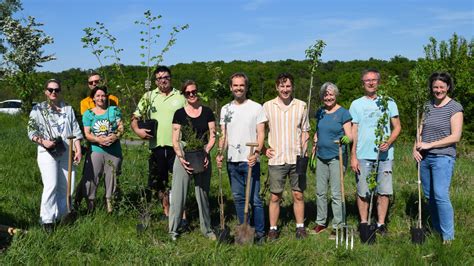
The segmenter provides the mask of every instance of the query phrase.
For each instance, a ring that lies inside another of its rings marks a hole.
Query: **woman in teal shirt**
[[[327,199],[328,183],[331,187],[331,193],[332,209],[334,216],[332,225],[333,229],[331,235],[335,237],[334,230],[343,222],[341,186],[340,185],[339,151],[338,144],[334,141],[341,141],[342,144],[348,144],[351,140],[351,116],[348,110],[337,104],[336,98],[339,94],[339,90],[335,84],[327,82],[322,85],[320,92],[320,98],[324,105],[317,111],[316,116],[317,125],[314,137],[313,154],[315,153],[317,158],[316,186],[317,200],[317,214],[316,225],[312,232],[318,234],[326,229],[327,211]]]
[[[120,109],[116,106],[108,106],[108,100],[107,88],[99,86],[92,90],[90,96],[95,101],[95,107],[87,110],[83,116],[84,131],[86,139],[90,142],[92,151],[90,161],[86,161],[85,174],[86,180],[84,184],[84,188],[88,199],[88,206],[89,210],[93,210],[97,187],[99,182],[99,177],[103,175],[105,179],[106,203],[108,213],[111,213],[113,209],[112,202],[112,197],[116,189],[117,183],[117,177],[120,173],[121,168],[122,156],[120,141],[120,137],[123,133],[122,115]]]

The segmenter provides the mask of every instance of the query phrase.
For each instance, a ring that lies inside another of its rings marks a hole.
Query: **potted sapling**
[[[204,168],[204,162],[207,155],[204,149],[205,142],[204,140],[208,134],[208,132],[202,136],[198,138],[197,132],[193,128],[190,118],[187,118],[188,122],[186,125],[181,126],[181,139],[186,141],[182,141],[183,145],[184,156],[185,160],[189,163],[189,165],[193,170],[192,174],[198,174],[203,172],[207,169]]]
[[[145,87],[146,91],[145,95],[142,99],[139,104],[139,110],[140,116],[137,122],[138,127],[143,129],[147,129],[149,130],[148,134],[154,137],[156,136],[157,126],[158,128],[158,122],[156,119],[152,119],[151,117],[152,105],[153,102],[151,97],[152,93],[150,89],[151,87],[151,82],[148,78],[145,82]]]
[[[149,135],[155,136],[158,125],[158,121],[150,117],[153,112],[153,103],[151,85],[151,81],[152,67],[158,66],[164,59],[164,54],[169,51],[176,42],[177,36],[180,32],[189,28],[188,24],[181,26],[174,26],[170,32],[168,42],[162,48],[159,54],[152,56],[152,46],[157,45],[160,37],[159,30],[163,27],[158,23],[162,16],[160,15],[154,16],[150,10],[144,12],[145,19],[142,21],[135,21],[135,24],[143,26],[145,29],[140,31],[140,49],[142,49],[140,65],[146,66],[145,93],[141,101],[137,104],[135,98],[137,94],[136,90],[142,90],[142,85],[135,85],[131,88],[128,84],[129,80],[125,75],[122,66],[120,55],[123,49],[117,47],[117,38],[105,27],[104,23],[96,22],[97,27],[89,27],[84,29],[85,35],[81,40],[84,48],[90,48],[102,68],[104,68],[101,58],[105,59],[109,58],[113,60],[113,69],[117,71],[117,80],[122,86],[117,86],[121,95],[126,99],[131,99],[134,107],[139,109],[138,128],[150,129]],[[130,107],[126,104],[123,104],[122,109]]]

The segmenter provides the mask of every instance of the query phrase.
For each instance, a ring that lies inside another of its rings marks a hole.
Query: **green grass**
[[[289,190],[285,193],[280,222],[282,233],[281,239],[274,243],[266,243],[262,246],[239,246],[216,243],[206,239],[200,234],[197,207],[193,195],[189,195],[187,204],[193,232],[184,235],[175,242],[170,241],[167,232],[167,222],[158,220],[162,212],[155,206],[152,210],[152,224],[143,234],[137,234],[138,215],[143,207],[140,201],[140,194],[146,184],[147,174],[147,147],[124,147],[123,174],[119,177],[122,196],[116,204],[120,207],[111,215],[106,215],[103,202],[103,187],[99,190],[97,210],[92,214],[86,214],[84,205],[79,211],[81,217],[72,225],[60,225],[52,236],[44,233],[39,224],[39,209],[42,187],[40,175],[36,162],[36,146],[26,138],[26,120],[21,117],[0,115],[0,224],[14,225],[28,230],[28,234],[5,239],[5,234],[0,235],[2,244],[9,243],[9,248],[0,255],[0,264],[161,264],[165,263],[182,264],[337,264],[341,263],[356,264],[401,264],[406,265],[433,264],[474,265],[474,196],[472,189],[474,182],[474,168],[472,164],[472,154],[466,154],[457,160],[451,190],[451,196],[455,211],[456,239],[451,246],[443,246],[438,236],[431,235],[423,246],[411,245],[409,229],[416,217],[416,168],[410,154],[411,144],[397,143],[394,170],[394,200],[390,210],[389,237],[379,238],[374,246],[361,245],[357,237],[354,250],[335,249],[335,242],[328,240],[328,232],[300,241],[294,239],[294,221]],[[355,182],[352,173],[348,172],[345,181],[349,225],[357,225],[357,212],[355,206]],[[315,218],[315,173],[309,173],[306,195],[306,226],[313,227]],[[226,201],[227,224],[233,229],[236,224],[232,200],[226,174],[224,170],[224,186]],[[218,206],[217,202],[218,182],[217,170],[213,172],[210,198],[213,223],[218,224]],[[266,178],[266,163],[262,163],[263,169],[262,184]],[[78,177],[82,169],[80,165]]]

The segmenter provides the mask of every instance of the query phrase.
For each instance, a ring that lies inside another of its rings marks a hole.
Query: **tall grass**
[[[111,216],[106,214],[103,202],[103,185],[98,193],[98,208],[93,214],[87,214],[84,205],[79,210],[80,217],[73,225],[59,225],[52,235],[45,234],[39,224],[39,209],[42,187],[40,175],[36,162],[36,146],[26,139],[26,120],[21,117],[0,115],[0,223],[28,229],[28,234],[16,236],[10,239],[3,233],[1,244],[9,243],[9,248],[0,255],[0,264],[159,264],[168,263],[191,264],[334,264],[338,263],[359,264],[461,264],[474,265],[473,253],[474,247],[474,195],[471,188],[474,184],[474,168],[470,159],[458,158],[452,183],[451,196],[455,211],[456,239],[450,246],[443,246],[438,236],[431,235],[423,246],[411,245],[409,230],[416,220],[416,168],[410,154],[411,144],[397,143],[394,170],[394,194],[389,217],[389,235],[385,238],[378,237],[375,246],[361,245],[357,239],[354,250],[335,249],[335,242],[328,239],[328,232],[301,241],[295,240],[295,226],[291,203],[290,193],[286,192],[280,217],[281,238],[277,241],[259,246],[240,246],[221,244],[208,240],[200,234],[197,207],[193,195],[189,195],[187,206],[193,231],[184,235],[175,242],[171,241],[167,232],[167,221],[160,221],[161,210],[154,201],[152,211],[152,223],[144,233],[137,233],[136,226],[142,207],[140,200],[147,178],[147,160],[148,152],[146,146],[124,146],[123,174],[119,177],[122,196],[116,202],[117,208]],[[313,228],[316,215],[315,190],[315,173],[308,173],[308,188],[305,194],[306,210],[306,226]],[[355,181],[352,173],[347,172],[345,184],[348,209],[348,223],[354,226],[359,222],[355,203]],[[218,184],[217,171],[213,172],[210,196],[213,224],[217,226],[219,218],[217,200]],[[232,228],[237,224],[228,181],[224,173],[227,224]],[[266,162],[262,162],[262,186],[267,176]],[[78,178],[81,174],[82,165],[78,169]],[[423,218],[427,221],[427,212]]]

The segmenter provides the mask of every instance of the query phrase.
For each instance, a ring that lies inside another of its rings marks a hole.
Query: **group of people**
[[[380,73],[374,69],[363,71],[361,80],[366,94],[352,102],[349,111],[338,104],[339,90],[335,84],[328,82],[322,86],[319,94],[322,104],[315,114],[316,132],[313,137],[313,155],[310,164],[316,164],[317,219],[315,227],[310,230],[305,229],[305,215],[304,192],[306,188],[306,175],[297,171],[297,161],[308,156],[310,133],[308,104],[293,97],[294,79],[290,73],[281,73],[275,80],[276,97],[262,105],[248,98],[249,80],[245,73],[237,72],[229,78],[229,88],[234,99],[221,108],[218,126],[212,109],[201,104],[197,82],[187,80],[178,91],[171,86],[171,70],[159,65],[153,73],[157,88],[143,95],[132,117],[131,128],[138,137],[149,141],[149,168],[147,200],[157,195],[162,204],[164,216],[169,220],[169,236],[176,241],[187,222],[185,209],[189,184],[193,181],[199,210],[200,230],[205,237],[215,240],[216,236],[211,227],[209,196],[212,167],[210,154],[217,141],[217,168],[226,166],[238,221],[244,224],[245,188],[250,185],[250,203],[252,214],[248,220],[255,228],[257,242],[279,239],[278,222],[282,197],[287,176],[291,187],[297,239],[307,238],[308,231],[319,234],[328,228],[327,213],[328,185],[330,186],[333,215],[332,232],[343,223],[342,198],[340,183],[340,169],[339,144],[343,149],[344,166],[350,151],[350,166],[356,175],[357,201],[361,223],[368,222],[369,188],[366,179],[377,162],[377,231],[384,236],[387,232],[386,219],[392,187],[393,145],[400,133],[401,127],[397,106],[393,99],[388,99],[388,108],[382,109],[377,91],[380,81]],[[463,107],[447,95],[454,89],[450,74],[436,72],[430,77],[428,85],[431,97],[427,103],[420,128],[421,133],[413,148],[413,156],[421,165],[421,173],[424,195],[429,201],[433,226],[446,242],[454,239],[454,218],[449,196],[449,190],[456,152],[456,143],[460,141],[463,119]],[[61,84],[56,80],[49,80],[45,87],[46,101],[33,107],[30,117],[29,138],[38,145],[38,162],[44,186],[40,216],[41,222],[47,230],[67,213],[66,194],[67,155],[49,152],[58,144],[75,150],[74,162],[79,162],[82,156],[80,142],[83,137],[72,108],[60,100]],[[124,129],[117,97],[108,94],[106,86],[99,86],[100,75],[93,73],[89,78],[90,95],[80,103],[85,137],[90,144],[82,177],[75,200],[87,199],[89,209],[93,209],[97,186],[103,174],[105,178],[107,210],[113,212],[112,198],[117,186],[117,177],[120,173],[122,158],[120,139]],[[186,159],[184,148],[188,140],[183,133],[184,126],[191,126],[197,137],[204,141],[204,171],[197,174]],[[268,172],[270,196],[269,207],[269,231],[265,230],[264,204],[260,195],[260,158],[263,154],[268,157]],[[380,117],[385,115],[389,118],[383,128],[386,137],[380,145],[375,145],[375,130]],[[158,123],[156,134],[138,124],[145,114]],[[69,136],[74,136],[74,147],[69,147],[66,141]],[[251,168],[251,183],[246,185],[249,168]],[[169,174],[173,175],[169,192]],[[352,142],[352,147],[346,151],[346,145]],[[251,149],[247,143],[255,143]],[[61,136],[60,143],[54,141]]]

